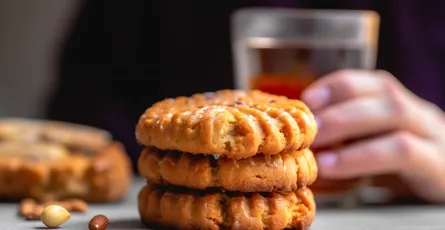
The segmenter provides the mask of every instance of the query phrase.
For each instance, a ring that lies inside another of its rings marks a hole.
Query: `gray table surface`
[[[321,209],[317,210],[316,219],[310,230],[368,230],[372,229],[385,230],[445,230],[445,206],[399,206],[397,207],[364,207],[346,210],[338,209]],[[88,213],[84,214],[75,214],[59,229],[88,229],[88,223],[92,216],[99,214],[108,215],[110,222],[108,229],[146,229],[139,221],[136,198],[139,190],[143,185],[143,180],[137,179],[134,184],[132,190],[128,195],[126,200],[120,203],[101,205],[90,205],[90,209]],[[17,212],[18,208],[17,204],[0,203],[0,230],[45,229],[43,224],[39,221],[25,221],[17,216]]]

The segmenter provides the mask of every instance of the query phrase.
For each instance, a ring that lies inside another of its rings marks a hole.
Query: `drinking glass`
[[[288,9],[278,8],[245,8],[237,11],[232,15],[232,42],[235,76],[235,88],[240,89],[258,89],[265,92],[299,99],[302,91],[310,84],[320,77],[336,70],[348,68],[361,69],[375,69],[380,18],[375,11]],[[320,178],[310,187],[316,196],[317,205],[322,206],[331,205],[352,206],[356,204],[358,192],[362,185],[367,183],[368,178],[357,178],[346,180],[328,180]],[[342,146],[341,142],[331,148]],[[320,150],[313,149],[315,154]]]

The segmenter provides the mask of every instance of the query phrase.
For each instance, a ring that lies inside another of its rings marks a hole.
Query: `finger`
[[[302,93],[302,99],[313,110],[319,109],[335,103],[341,102],[349,99],[354,98],[378,94],[386,91],[388,86],[388,82],[396,82],[396,80],[391,78],[389,74],[383,74],[383,71],[352,70],[341,70],[332,73],[322,78],[311,85]]]
[[[327,108],[320,111],[317,115],[318,131],[316,139],[313,144],[314,147],[320,146],[324,146],[353,138],[357,139],[361,137],[372,135],[381,132],[389,131],[397,128],[402,122],[400,118],[407,112],[401,112],[403,109],[394,109],[398,107],[403,108],[406,106],[398,105],[393,105],[394,103],[390,101],[388,97],[379,96],[381,97],[361,98],[355,99],[336,105]]]
[[[427,141],[416,136],[408,132],[400,131],[375,138],[358,142],[330,152],[322,152],[317,154],[317,161],[319,168],[319,174],[323,177],[336,179],[360,177],[374,175],[393,173],[405,175],[416,175],[416,177],[427,174],[423,170],[434,161],[436,156],[435,151],[432,146]]]
[[[430,137],[433,129],[427,116],[428,114],[425,110],[420,108],[419,105],[396,91],[388,91],[387,93],[374,97],[365,97],[353,99],[334,105],[328,107],[317,112],[318,133],[313,144],[314,147],[326,146],[332,144],[353,139],[357,139],[381,133],[402,129],[406,130],[422,137]]]

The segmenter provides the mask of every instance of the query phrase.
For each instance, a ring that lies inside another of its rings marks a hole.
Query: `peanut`
[[[56,205],[50,205],[44,209],[41,215],[41,220],[43,224],[50,228],[54,228],[59,226],[66,222],[71,216],[71,214],[64,208],[60,206]]]
[[[88,230],[105,230],[107,227],[109,222],[107,217],[104,215],[96,215],[90,220],[88,228],[90,229]]]

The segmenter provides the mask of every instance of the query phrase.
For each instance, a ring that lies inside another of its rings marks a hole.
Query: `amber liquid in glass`
[[[278,95],[282,95],[286,96],[290,98],[300,98],[303,91],[312,81],[305,79],[300,79],[297,74],[285,74],[263,73],[254,77],[251,82],[252,88],[261,90],[261,91],[270,93]]]

